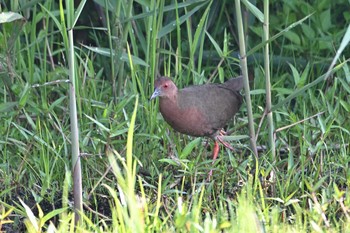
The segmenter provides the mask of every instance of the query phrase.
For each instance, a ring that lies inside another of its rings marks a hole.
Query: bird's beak
[[[160,96],[161,92],[160,88],[158,88],[160,87],[156,88],[152,95],[150,99],[151,100],[159,96]]]

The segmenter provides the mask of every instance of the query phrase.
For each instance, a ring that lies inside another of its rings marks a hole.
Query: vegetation
[[[0,74],[1,78],[0,127],[2,134],[0,144],[0,231],[13,232],[156,232],[350,232],[349,207],[350,159],[349,155],[350,127],[350,80],[349,61],[350,21],[349,2],[345,0],[335,1],[241,1],[242,17],[237,19],[234,1],[110,1],[106,0],[82,1],[33,1],[1,1],[0,26]],[[211,148],[207,140],[178,134],[163,121],[158,111],[156,101],[149,101],[155,78],[159,75],[171,76],[179,87],[208,82],[222,82],[229,77],[241,74],[245,58],[250,82],[249,100],[241,109],[227,129],[234,133],[226,138],[237,150],[233,152],[222,148],[219,157],[212,166]],[[82,198],[83,212],[79,212],[79,206],[72,203],[80,197],[73,194],[73,176],[72,163],[80,159],[81,163],[82,190],[74,189]],[[249,136],[248,123],[256,131],[252,141],[257,144],[258,156],[254,156]],[[240,56],[240,38],[244,39],[247,56]],[[271,112],[264,107],[271,88]],[[239,19],[243,22],[243,34],[239,34]],[[207,181],[207,175],[213,167],[213,177]],[[78,128],[70,127],[77,116]],[[72,162],[72,147],[78,155]],[[247,122],[250,110],[254,121]],[[76,104],[76,114],[72,113],[72,104]],[[75,222],[75,216],[81,216],[80,221]],[[75,95],[76,101],[69,103]]]

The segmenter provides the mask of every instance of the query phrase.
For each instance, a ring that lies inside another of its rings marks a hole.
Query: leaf
[[[11,122],[11,125],[15,126],[24,137],[28,140],[29,138],[29,136],[35,139],[35,141],[36,141],[46,147],[55,154],[55,155],[60,156],[57,151],[56,149],[55,149],[51,146],[44,140],[35,133],[34,133],[27,129],[19,125],[14,122]]]
[[[159,39],[173,31],[177,26],[177,21],[175,20],[172,21],[159,30],[157,37],[157,39]],[[195,7],[190,11],[186,14],[182,16],[178,19],[179,24],[181,25],[183,23],[187,20],[203,6],[207,3],[205,2]]]
[[[25,85],[20,97],[19,104],[19,108],[23,108],[25,105],[27,101],[30,91],[30,86],[27,82],[26,85]]]
[[[99,128],[109,133],[110,131],[110,129],[109,129],[101,123],[93,118],[85,114],[84,114],[85,116],[97,125],[99,126]]]
[[[91,47],[93,46],[81,45],[84,47],[98,54],[108,57],[112,56],[109,48]],[[139,65],[147,67],[149,67],[149,65],[143,60],[135,56],[131,55],[132,63],[135,65]],[[120,58],[120,59],[130,65],[129,59],[128,58],[128,54],[125,52],[123,52]],[[113,51],[112,54],[114,56],[117,54]]]
[[[247,139],[249,139],[249,136],[247,135],[233,135],[231,136],[222,136],[222,139],[225,141],[237,141]]]
[[[293,93],[293,89],[285,88],[275,88],[272,90],[276,91],[279,95],[289,95]]]
[[[183,150],[182,151],[180,155],[180,159],[182,159],[186,158],[199,143],[200,143],[201,139],[202,138],[196,138],[196,139],[187,144]]]
[[[343,66],[343,69],[347,83],[350,83],[350,71],[348,66],[346,65],[347,66]]]
[[[301,27],[303,31],[304,34],[308,39],[313,40],[315,39],[315,33],[313,29],[308,25],[306,24],[302,24]]]
[[[183,1],[185,2],[175,4],[175,3],[164,7],[164,12],[165,12],[177,9],[184,8],[188,6],[191,6],[195,4],[199,4],[200,2],[205,3],[209,1],[206,0],[190,0],[186,1]]]
[[[12,111],[14,107],[18,105],[18,102],[7,102],[3,103],[0,103],[0,113],[8,112]]]
[[[250,95],[255,95],[266,94],[266,90],[264,89],[254,89],[256,90],[251,90],[250,93]]]
[[[111,132],[109,136],[109,137],[113,138],[111,137],[114,137],[124,134],[128,131],[128,128],[124,128],[124,129],[112,131]]]
[[[196,28],[196,29],[193,41],[193,44],[194,52],[197,47],[197,46],[200,41],[200,36],[203,40],[203,38],[202,34],[206,27],[208,18],[208,15],[211,8],[211,3],[210,3],[203,14],[197,27]]]
[[[44,216],[43,216],[41,220],[43,225],[45,223],[49,220],[55,216],[60,214],[64,212],[69,208],[67,207],[64,208],[56,209],[48,213]]]
[[[350,87],[348,83],[342,78],[337,79],[341,82],[342,86],[348,93],[349,95],[350,93]]]
[[[22,31],[23,25],[25,24],[26,20],[24,17],[17,13],[11,12],[2,12],[4,13],[0,13],[0,24],[4,24],[5,25],[1,25],[2,31],[0,28],[0,31],[4,32],[4,33],[2,33],[8,42],[7,48],[9,52],[13,47],[18,37]],[[2,29],[6,28],[5,32]]]
[[[340,103],[347,112],[350,112],[350,104],[349,103],[345,101],[340,99],[340,101],[339,99]]]
[[[279,37],[293,28],[297,26],[310,17],[315,13],[312,13],[310,14],[298,21],[290,25],[289,26],[270,38],[270,39],[261,43],[250,50],[248,52],[246,56],[248,57],[249,56],[253,54],[257,51],[264,47],[266,44],[271,42],[275,40]]]
[[[206,33],[208,36],[213,45],[214,45],[215,49],[220,57],[223,57],[224,56],[223,52],[220,47],[217,43],[210,35],[206,30]]]
[[[299,72],[297,70],[292,64],[288,63],[288,64],[290,67],[292,71],[292,74],[294,79],[294,83],[295,87],[299,82],[300,78]]]
[[[13,22],[14,21],[25,21],[25,18],[21,15],[17,13],[13,12],[4,12],[0,13],[0,24]]]
[[[331,24],[331,15],[330,8],[328,8],[328,9],[321,13],[320,16],[321,23],[322,29],[322,31],[329,31],[329,29],[330,29],[332,25]]]
[[[324,81],[327,74],[326,74],[318,77],[317,79],[312,82],[307,84],[299,89],[298,89],[293,92],[287,97],[283,100],[278,103],[277,105],[273,106],[271,110],[274,111],[288,102],[292,99],[300,95],[301,94],[306,93],[304,92],[321,82]],[[343,63],[332,69],[331,68],[331,73],[333,73],[340,69],[345,63]]]
[[[19,198],[19,200],[24,208],[26,212],[26,214],[32,226],[37,231],[35,232],[39,232],[39,226],[36,218],[30,208]]]
[[[305,68],[300,77],[300,79],[297,85],[299,86],[297,87],[301,87],[304,86],[306,82],[308,77],[309,77],[310,66],[310,62],[309,64],[308,62]]]
[[[254,5],[247,0],[242,0],[243,3],[256,18],[262,23],[264,22],[264,14]]]
[[[300,45],[301,43],[300,39],[297,33],[296,33],[292,31],[289,31],[285,32],[284,36],[290,40],[292,42],[297,45]]]
[[[50,104],[49,111],[53,111],[54,108],[58,106],[58,107],[62,105],[61,104],[67,97],[68,96],[63,96],[57,99],[52,103]]]
[[[285,204],[285,206],[289,206],[288,205],[300,202],[300,200],[298,199],[292,199],[288,200]]]
[[[86,2],[86,0],[82,0],[84,1],[80,1],[78,8],[75,10],[74,15],[74,19],[73,19],[74,21],[72,25],[72,28],[74,28],[81,14],[81,12],[82,12]]]
[[[54,14],[54,13],[49,10],[43,5],[39,3],[40,6],[43,10],[44,11],[51,17],[58,29],[61,33],[62,34],[63,27],[60,22]]]
[[[179,162],[175,162],[177,161],[170,159],[165,158],[157,160],[160,162],[164,162],[174,166],[179,166],[180,165]]]

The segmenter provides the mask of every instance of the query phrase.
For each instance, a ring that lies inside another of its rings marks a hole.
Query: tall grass
[[[349,106],[348,102],[350,77],[347,57],[349,29],[330,20],[332,11],[346,17],[335,4],[311,6],[308,2],[293,0],[282,6],[274,1],[254,4],[242,0],[241,22],[245,32],[240,35],[245,41],[246,67],[239,65],[237,52],[239,48],[235,8],[230,1],[150,1],[96,1],[88,16],[108,19],[100,24],[94,19],[81,26],[89,1],[83,2],[75,8],[68,2],[47,1],[40,3],[2,5],[4,11],[14,11],[31,17],[25,22],[19,14],[11,21],[0,17],[1,26],[0,61],[2,87],[1,92],[0,116],[4,123],[0,127],[3,133],[0,143],[1,156],[0,161],[0,230],[64,232],[74,231],[95,232],[143,232],[147,231],[192,232],[344,232],[349,226],[348,200],[349,160]],[[215,164],[212,181],[206,181],[207,173],[212,167],[209,158],[210,148],[205,147],[205,139],[197,139],[177,134],[162,119],[157,110],[157,104],[147,101],[153,90],[154,79],[159,75],[170,75],[180,87],[208,82],[222,82],[227,78],[241,73],[241,67],[254,77],[245,92],[250,97],[228,128],[234,130],[234,136],[227,137],[236,148],[236,152],[222,150]],[[76,225],[72,193],[71,151],[73,147],[70,113],[77,117],[79,150],[77,154],[81,161],[82,172],[81,195],[84,212],[79,211],[81,224]],[[257,132],[256,149],[260,156],[256,158],[249,154],[249,127]],[[69,108],[68,91],[74,83],[77,99],[76,114]],[[263,118],[266,106],[274,113],[269,119],[270,126],[264,118],[259,125],[253,123]],[[276,158],[271,158],[272,150],[271,132],[274,136]],[[87,30],[88,40],[75,41],[70,40],[79,37]],[[264,99],[271,91],[271,107]],[[263,32],[263,21],[271,27]],[[69,38],[70,26],[74,29],[73,37]],[[69,81],[68,74],[74,74],[76,79]],[[273,75],[265,80],[270,68]],[[252,121],[248,127],[248,111]],[[326,80],[328,68],[332,75]],[[259,59],[264,54],[266,63]],[[338,2],[344,7],[348,2]]]

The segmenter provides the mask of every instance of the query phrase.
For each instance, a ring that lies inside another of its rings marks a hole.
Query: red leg
[[[213,152],[213,159],[212,163],[213,165],[216,159],[217,159],[220,148],[219,144],[216,140],[214,145]],[[212,175],[212,169],[211,169],[208,175],[207,181],[208,180],[209,182]]]
[[[213,160],[212,164],[214,164],[215,161],[218,156],[219,151],[220,149],[218,141],[222,144],[227,148],[233,151],[235,151],[235,149],[227,142],[222,139],[222,137],[225,133],[222,129],[220,132],[220,135],[217,135],[216,138],[213,150]],[[212,169],[211,169],[208,175],[208,179],[207,179],[209,182],[212,175]]]
[[[216,140],[214,145],[213,152],[213,162],[211,163],[214,163],[216,159],[218,156],[218,155],[220,148],[219,144]]]

